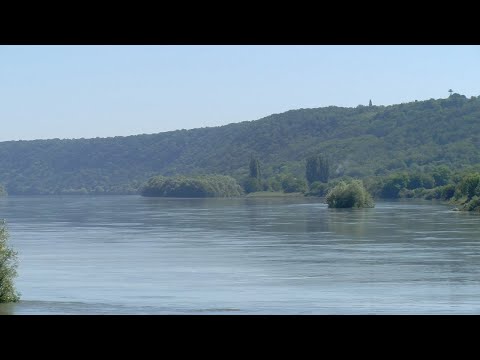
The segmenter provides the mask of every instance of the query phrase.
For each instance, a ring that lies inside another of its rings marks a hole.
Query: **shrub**
[[[476,195],[480,195],[480,173],[471,173],[473,174],[468,174],[463,177],[460,182],[456,190],[456,198],[465,197],[469,200],[471,199]]]
[[[336,185],[333,189],[329,191],[326,197],[326,201],[329,208],[354,208],[374,207],[374,203],[372,197],[366,190],[363,184],[360,180],[352,180],[351,182],[347,183],[343,181]]]
[[[4,220],[0,220],[0,303],[9,302],[15,302],[19,300],[19,295],[14,286],[14,281],[13,281],[17,274],[16,270],[17,266],[17,253],[9,247],[7,242],[8,238],[8,234]]]
[[[480,199],[477,195],[473,196],[471,200],[465,204],[465,210],[470,211],[476,211],[480,212]]]

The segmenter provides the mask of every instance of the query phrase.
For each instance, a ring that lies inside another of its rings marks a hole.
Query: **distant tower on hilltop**
[[[447,91],[450,93],[450,97],[452,95],[453,91],[454,90],[450,89]]]
[[[370,98],[369,102],[369,106],[372,106],[372,102]]]

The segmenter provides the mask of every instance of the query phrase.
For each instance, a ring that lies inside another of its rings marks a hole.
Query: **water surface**
[[[318,199],[291,198],[195,199],[165,199],[130,196],[11,196],[0,200],[0,216],[6,219],[10,233],[10,243],[19,253],[17,288],[23,294],[21,303],[0,306],[0,313],[15,314],[381,314],[480,313],[480,215],[451,211],[450,206],[428,201],[377,202],[375,209],[330,209]]]

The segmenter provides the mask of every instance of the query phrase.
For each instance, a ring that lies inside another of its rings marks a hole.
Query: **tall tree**
[[[250,159],[249,168],[249,176],[243,182],[243,186],[244,190],[248,193],[260,191],[262,190],[261,174],[261,170],[259,161],[256,157],[252,155]]]
[[[372,106],[372,102],[370,98],[369,102],[369,106]]]
[[[259,160],[256,157],[252,156],[250,160],[249,169],[249,177],[254,178],[259,180],[261,177],[261,172]]]
[[[309,184],[311,184],[316,181],[320,180],[318,176],[319,162],[319,157],[317,156],[311,156],[307,158],[306,163],[306,178]]]
[[[310,184],[316,181],[320,181],[325,183],[328,182],[329,177],[330,167],[329,162],[327,158],[321,155],[314,155],[307,158],[306,165],[306,177],[309,184]]]
[[[321,182],[327,183],[329,178],[330,170],[330,166],[329,161],[326,157],[320,156],[319,157],[319,178]]]

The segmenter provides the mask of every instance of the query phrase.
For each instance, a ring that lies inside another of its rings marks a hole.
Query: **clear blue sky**
[[[469,96],[480,96],[480,46],[268,46],[0,46],[0,114],[1,124],[0,141],[21,139],[101,137],[163,132],[170,130],[214,126],[260,118],[292,109],[322,107],[330,105],[352,107],[372,101],[375,105],[387,105],[418,100],[448,97],[448,89]]]

